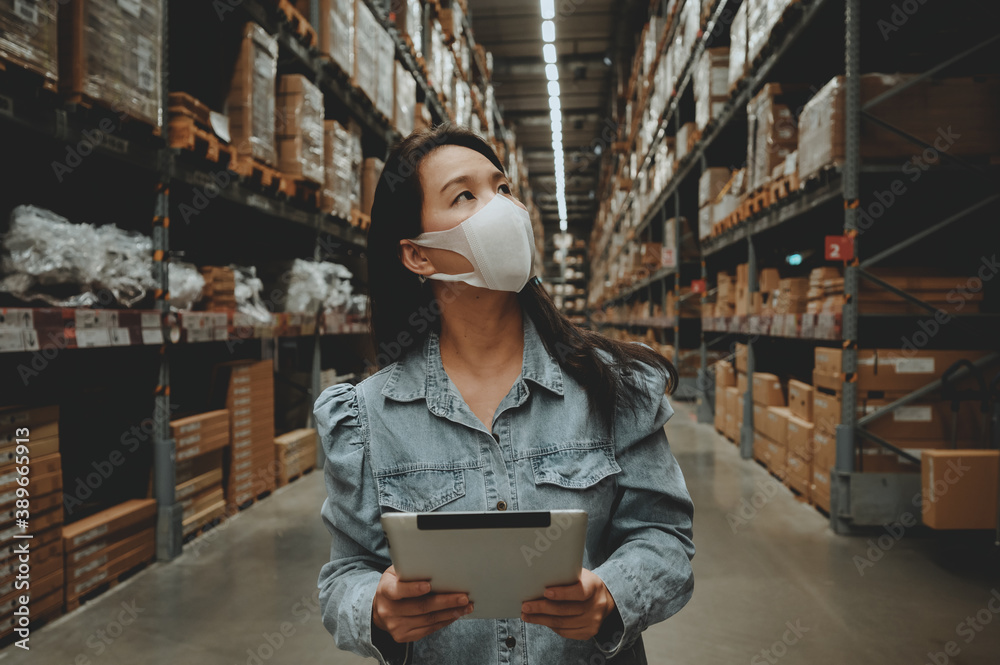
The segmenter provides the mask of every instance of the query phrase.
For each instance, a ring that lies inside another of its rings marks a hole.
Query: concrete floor
[[[860,575],[854,557],[866,557],[869,537],[836,537],[829,532],[825,518],[781,488],[744,524],[730,525],[743,499],[761,498],[771,477],[757,464],[740,460],[735,448],[707,426],[695,424],[691,409],[680,403],[667,429],[696,504],[696,591],[690,604],[676,617],[645,632],[650,664],[732,665],[736,663],[834,665],[997,665],[1000,661],[1000,618],[988,609],[992,591],[1000,588],[1000,568],[990,537],[958,538],[908,532]],[[314,584],[328,553],[328,536],[317,515],[324,493],[321,473],[312,473],[188,545],[177,561],[154,565],[111,591],[33,634],[30,653],[10,646],[0,652],[1,663],[161,665],[308,664],[349,665],[368,661],[338,651],[319,620]],[[951,640],[953,658],[942,653]]]

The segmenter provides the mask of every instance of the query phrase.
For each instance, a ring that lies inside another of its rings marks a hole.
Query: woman
[[[616,342],[573,326],[560,314],[532,274],[533,238],[528,212],[512,195],[499,158],[481,138],[466,130],[446,126],[408,136],[389,156],[376,191],[368,240],[370,296],[376,349],[388,365],[355,387],[343,384],[326,389],[313,407],[326,458],[323,521],[333,537],[330,562],[322,568],[318,581],[324,622],[339,647],[387,663],[463,664],[512,663],[523,664],[646,663],[640,632],[680,610],[692,594],[692,503],[662,428],[673,412],[664,394],[677,380],[668,360],[643,345]],[[384,511],[526,510],[587,509],[589,520],[582,574],[575,585],[549,588],[544,598],[523,604],[521,619],[455,621],[471,609],[464,594],[431,594],[427,583],[398,580],[378,520]]]

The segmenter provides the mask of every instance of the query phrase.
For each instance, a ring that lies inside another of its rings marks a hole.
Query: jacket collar
[[[433,331],[428,334],[421,353],[414,349],[395,364],[381,392],[386,397],[402,403],[425,398],[432,411],[443,409],[459,396],[449,391],[450,383],[441,361],[439,336]],[[529,381],[559,395],[564,395],[563,373],[561,368],[545,347],[530,317],[524,312],[523,317],[524,347],[521,377],[518,382]]]

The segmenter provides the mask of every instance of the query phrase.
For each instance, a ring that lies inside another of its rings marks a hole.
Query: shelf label
[[[14,14],[19,18],[34,25],[38,25],[39,19],[38,7],[33,0],[14,0],[13,5]]]
[[[852,239],[846,236],[825,236],[825,259],[829,261],[851,261],[854,257],[854,245]]]
[[[161,324],[160,314],[155,312],[143,312],[141,315],[141,327],[146,328],[159,328]]]
[[[110,328],[86,328],[77,330],[76,334],[77,344],[78,348],[89,348],[106,347],[111,346]]]
[[[213,336],[212,329],[208,328],[189,328],[187,331],[186,341],[190,343],[213,341]]]
[[[691,281],[691,293],[696,294],[702,294],[706,293],[707,289],[707,281],[704,279],[696,279]]]
[[[142,343],[146,345],[158,345],[163,344],[163,339],[162,330],[159,328],[142,328]]]
[[[903,406],[896,409],[893,413],[893,418],[895,422],[932,422],[932,410],[931,406]]]

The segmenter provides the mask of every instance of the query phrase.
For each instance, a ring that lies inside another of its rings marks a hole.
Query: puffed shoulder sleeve
[[[314,404],[315,423],[325,456],[324,475],[327,496],[321,508],[322,521],[332,537],[330,560],[321,569],[318,581],[323,621],[338,647],[376,660],[384,665],[405,663],[409,652],[408,647],[393,642],[387,634],[373,626],[371,619],[373,599],[381,575],[391,563],[381,530],[379,503],[366,448],[366,432],[358,390],[349,384],[340,384],[325,389]]]
[[[693,576],[690,561],[694,554],[692,527],[693,507],[681,470],[669,446],[663,426],[674,412],[666,396],[666,374],[644,365],[634,371],[628,384],[640,393],[634,409],[622,404],[617,410],[614,429],[616,458],[623,471],[618,477],[618,503],[611,517],[609,535],[614,551],[594,572],[602,579],[615,600],[617,612],[613,613],[596,638],[598,647],[610,658],[630,647],[647,627],[671,616],[686,604],[693,592]]]

